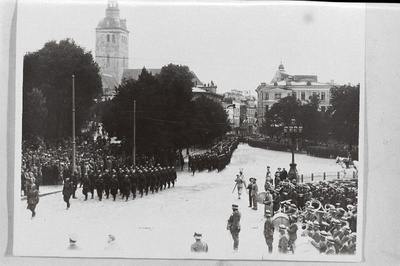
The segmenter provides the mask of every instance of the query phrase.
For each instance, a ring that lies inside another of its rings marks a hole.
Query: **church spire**
[[[282,65],[282,60],[278,68],[280,72],[281,71],[285,71],[284,68],[283,63]]]
[[[120,16],[119,11],[120,11],[118,7],[118,1],[116,0],[108,0],[108,5],[106,11],[106,17],[110,17],[112,18],[119,19]]]

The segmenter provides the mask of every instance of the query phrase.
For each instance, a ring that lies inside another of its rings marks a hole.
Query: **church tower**
[[[129,54],[129,32],[126,26],[126,19],[120,19],[120,11],[118,7],[118,0],[108,0],[108,5],[106,11],[106,17],[100,21],[96,29],[96,46],[95,59],[100,68],[103,82],[103,89],[106,90],[107,88],[112,90],[106,80],[114,78],[117,83],[120,85],[124,69],[128,68]]]

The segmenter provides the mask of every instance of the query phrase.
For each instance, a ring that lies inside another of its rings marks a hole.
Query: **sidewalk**
[[[52,194],[61,192],[63,188],[63,185],[48,185],[46,186],[40,186],[39,189],[39,197],[40,197]],[[27,198],[27,196],[25,196],[21,195],[21,200],[26,200]]]

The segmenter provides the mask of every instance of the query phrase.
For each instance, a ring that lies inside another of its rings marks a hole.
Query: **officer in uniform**
[[[269,209],[268,208],[265,212],[266,220],[264,226],[264,230],[263,232],[266,243],[268,247],[268,252],[271,253],[272,253],[273,248],[272,244],[273,242],[274,228],[275,230],[273,222],[271,218],[271,213]]]
[[[238,249],[239,241],[239,233],[241,229],[240,222],[241,217],[241,213],[238,210],[238,205],[234,204],[233,203],[232,208],[233,212],[230,217],[229,217],[227,226],[227,230],[230,230],[234,243],[233,247],[235,251],[236,250]]]
[[[127,202],[132,188],[131,187],[131,181],[129,180],[129,176],[126,174],[123,181],[123,192],[124,190],[123,198],[126,197],[126,200]]]
[[[97,194],[99,198],[99,201],[102,201],[102,196],[104,188],[104,181],[101,174],[99,174],[96,181],[96,186]],[[100,173],[100,170],[99,171]]]

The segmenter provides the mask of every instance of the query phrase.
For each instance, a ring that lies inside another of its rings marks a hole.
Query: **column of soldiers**
[[[230,162],[233,152],[237,147],[239,142],[238,138],[225,140],[212,147],[211,151],[201,154],[197,154],[189,157],[188,169],[195,175],[196,170],[200,172],[206,169],[210,172],[211,171],[216,170],[219,172],[223,170]]]
[[[153,194],[158,192],[175,186],[175,182],[177,182],[177,174],[175,168],[171,166],[163,167],[159,165],[157,166],[139,166],[121,167],[117,169],[112,168],[112,170],[106,169],[104,171],[89,169],[84,175],[82,179],[82,192],[85,196],[85,200],[88,200],[88,195],[90,192],[92,200],[94,197],[94,190],[96,190],[98,199],[101,201],[103,198],[103,194],[109,200],[110,193],[115,202],[118,192],[127,202],[131,194],[133,200],[140,195],[140,197],[147,196],[150,192]]]

